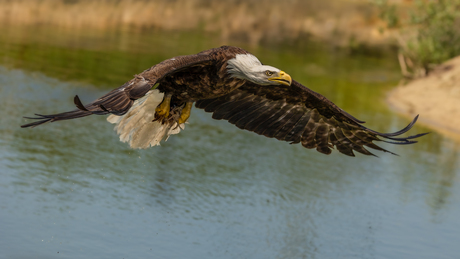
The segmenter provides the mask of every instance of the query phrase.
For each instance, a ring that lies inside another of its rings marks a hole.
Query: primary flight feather
[[[164,61],[144,71],[123,85],[87,105],[83,105],[77,95],[73,100],[78,109],[68,112],[49,115],[36,114],[35,121],[20,127],[33,127],[49,122],[78,118],[94,114],[101,115],[110,114],[108,121],[115,124],[121,141],[129,143],[132,148],[145,148],[157,145],[171,135],[179,133],[190,116],[192,105],[212,113],[213,119],[224,119],[240,128],[268,137],[293,143],[300,143],[307,148],[314,148],[321,153],[328,154],[335,148],[345,155],[354,156],[354,151],[367,155],[374,155],[364,147],[389,152],[372,142],[383,141],[395,144],[408,144],[417,143],[413,139],[426,134],[422,134],[406,137],[398,136],[409,131],[416,121],[418,116],[402,130],[392,133],[380,133],[362,126],[364,122],[355,118],[321,95],[311,90],[294,80],[286,73],[275,67],[264,65],[253,55],[239,47],[223,46],[191,55],[175,57]]]

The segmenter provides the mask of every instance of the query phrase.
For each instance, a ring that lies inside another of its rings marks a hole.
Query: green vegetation
[[[196,32],[183,32],[177,33],[167,32],[143,33],[123,32],[102,34],[99,30],[88,30],[76,35],[74,31],[62,29],[17,27],[3,30],[0,36],[0,68],[17,69],[36,72],[64,81],[78,81],[83,86],[94,87],[110,90],[122,85],[136,74],[166,59],[179,55],[191,54],[224,44],[217,35],[203,34]],[[313,42],[300,42],[296,44],[285,44],[261,46],[239,45],[257,56],[264,63],[279,67],[286,71],[296,80],[332,99],[337,105],[358,116],[362,110],[388,111],[382,97],[387,89],[400,80],[397,62],[392,58],[394,51],[384,49],[381,53],[350,54],[347,49],[333,48],[325,44]],[[76,91],[68,96],[84,93],[86,91]],[[235,45],[231,41],[226,44]]]
[[[196,53],[204,49],[218,46],[219,42],[214,39],[210,39],[208,35],[193,33],[147,33],[123,32],[119,31],[115,33],[108,31],[104,33],[98,30],[88,30],[75,32],[63,29],[18,27],[3,29],[0,38],[0,64],[12,68],[19,68],[32,71],[39,71],[49,76],[66,81],[76,81],[89,83],[102,87],[111,87],[123,84],[135,74],[139,73],[157,63],[172,56]]]
[[[386,21],[388,29],[398,29],[399,31],[396,36],[400,46],[400,63],[403,74],[407,77],[411,78],[424,76],[437,65],[453,57],[460,55],[460,0],[415,1],[414,7],[409,11],[409,15],[406,18],[401,10],[397,10],[397,6],[389,4],[387,0],[381,0],[376,2],[380,8],[381,13],[380,17]]]

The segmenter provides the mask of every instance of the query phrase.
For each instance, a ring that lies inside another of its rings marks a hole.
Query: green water
[[[33,129],[20,129],[27,115],[73,110],[73,96],[78,93],[84,102],[88,102],[129,80],[134,75],[162,60],[173,56],[194,53],[224,44],[241,46],[256,54],[262,62],[283,69],[296,80],[323,94],[375,130],[386,132],[403,128],[409,121],[388,109],[384,101],[386,92],[399,81],[399,70],[393,52],[382,52],[349,55],[346,51],[315,43],[303,43],[269,46],[250,46],[240,42],[223,42],[212,35],[158,32],[72,32],[55,30],[9,28],[0,33],[0,209],[0,258],[455,258],[459,258],[460,226],[459,145],[434,132],[422,138],[418,144],[409,146],[384,146],[401,156],[379,153],[380,158],[361,156],[350,158],[335,152],[329,156],[243,131],[224,121],[211,120],[210,114],[194,109],[186,130],[159,147],[143,150],[132,150],[125,144],[119,142],[111,124],[97,116],[71,121],[49,124]],[[427,132],[426,128],[416,125],[411,133]]]

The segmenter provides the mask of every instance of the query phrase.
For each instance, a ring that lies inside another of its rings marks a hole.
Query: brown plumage
[[[78,110],[50,115],[37,115],[36,121],[20,127],[33,127],[49,122],[78,118],[94,114],[100,115],[109,114],[124,116],[138,99],[142,98],[158,84],[158,91],[171,97],[171,108],[180,107],[185,103],[196,102],[196,107],[213,113],[212,118],[227,120],[238,127],[267,137],[294,143],[300,143],[307,148],[315,148],[319,153],[330,154],[333,148],[346,155],[354,156],[354,151],[367,155],[373,155],[365,147],[387,152],[373,143],[375,141],[383,141],[395,144],[408,144],[417,143],[413,139],[426,134],[422,134],[406,137],[396,137],[407,132],[414,125],[418,116],[405,128],[395,133],[380,133],[364,127],[362,122],[345,112],[323,96],[293,80],[286,74],[278,69],[263,65],[245,50],[235,47],[223,46],[223,47],[207,50],[194,55],[176,57],[164,61],[146,70],[125,84],[87,105],[83,105],[77,95],[74,100]],[[137,130],[130,128],[131,132]]]

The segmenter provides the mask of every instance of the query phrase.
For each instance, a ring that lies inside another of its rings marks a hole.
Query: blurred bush
[[[414,78],[427,75],[437,65],[453,57],[460,55],[460,0],[424,0],[414,1],[413,7],[405,12],[398,10],[399,6],[389,3],[388,0],[377,0],[376,3],[379,7],[380,11],[380,17],[386,21],[388,30],[396,29],[395,35],[398,41],[400,48],[399,59],[403,75],[409,78]]]

